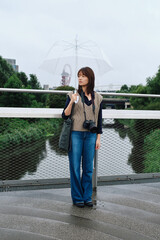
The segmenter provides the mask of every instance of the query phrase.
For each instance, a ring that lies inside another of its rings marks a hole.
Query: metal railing
[[[11,92],[32,93],[40,93],[44,94],[45,93],[56,94],[60,94],[64,95],[70,92],[71,91],[53,90],[43,90],[29,89],[25,89],[9,88],[0,88],[0,92]],[[145,97],[149,98],[147,97],[156,98],[160,98],[160,95],[156,94],[144,94],[128,93],[120,93],[104,92],[100,92],[98,93],[104,96],[116,96],[133,97]]]
[[[50,109],[52,108],[22,108],[0,107],[0,118],[61,118],[62,108]],[[62,180],[58,178],[56,179],[48,179],[42,180],[44,179],[22,180],[5,180],[0,182],[0,187],[7,191],[12,187],[13,189],[28,188],[34,188],[38,187],[39,188],[60,186],[64,185],[68,186],[69,182],[68,178]],[[101,183],[108,182],[113,182],[121,181],[125,182],[146,179],[159,179],[160,175],[159,173],[148,173],[132,174],[108,176],[102,176],[98,177],[97,171],[98,161],[98,153],[96,150],[94,162],[93,186],[95,190],[97,186],[97,178]],[[115,110],[103,109],[102,113],[103,119],[160,119],[160,111],[144,110]],[[23,93],[21,92],[36,93],[62,94],[70,92],[68,91],[46,90],[16,89],[0,88],[0,92],[16,92]],[[142,94],[110,93],[98,92],[104,96],[113,96],[136,97],[147,97],[160,98],[160,95],[150,94]]]

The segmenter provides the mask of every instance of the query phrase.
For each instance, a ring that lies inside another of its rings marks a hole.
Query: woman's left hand
[[[96,142],[95,150],[98,150],[100,147],[100,138],[98,136]]]

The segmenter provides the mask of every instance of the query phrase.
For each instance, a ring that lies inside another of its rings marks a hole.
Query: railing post
[[[95,150],[94,160],[93,175],[92,181],[93,183],[93,191],[96,191],[97,189],[97,179],[98,165],[98,150]]]

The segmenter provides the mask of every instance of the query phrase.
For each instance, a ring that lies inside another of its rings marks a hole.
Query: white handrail
[[[63,109],[61,108],[25,108],[7,107],[0,107],[0,118],[61,118]],[[112,119],[160,119],[160,111],[150,110],[118,110],[112,109],[114,110],[107,109],[103,109],[102,112],[102,116],[103,118]]]
[[[0,92],[12,92],[27,93],[41,93],[45,94],[45,93],[60,94],[66,94],[71,91],[54,90],[41,90],[37,89],[39,90],[35,89],[26,89],[10,88],[0,88]]]
[[[0,88],[0,92],[17,92],[21,93],[25,92],[30,93],[41,93],[45,94],[43,93],[56,94],[60,94],[64,95],[70,92],[71,91],[53,90],[48,90],[26,89],[9,88]],[[133,97],[147,97],[156,98],[160,98],[160,95],[158,94],[144,94],[128,93],[121,93],[105,92],[100,92],[98,93],[104,96],[116,96]]]

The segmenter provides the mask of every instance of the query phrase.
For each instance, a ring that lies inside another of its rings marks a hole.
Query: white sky
[[[27,75],[31,73],[36,74],[42,86],[47,83],[51,87],[54,85],[59,85],[61,77],[56,77],[39,69],[40,64],[43,62],[46,54],[55,41],[62,40],[74,41],[77,33],[80,41],[94,40],[99,45],[112,64],[114,69],[102,76],[99,85],[120,85],[125,84],[129,85],[136,84],[146,84],[146,78],[154,76],[157,71],[160,64],[160,0],[0,0],[0,55],[5,58],[12,58],[16,59],[20,71],[24,71]]]

